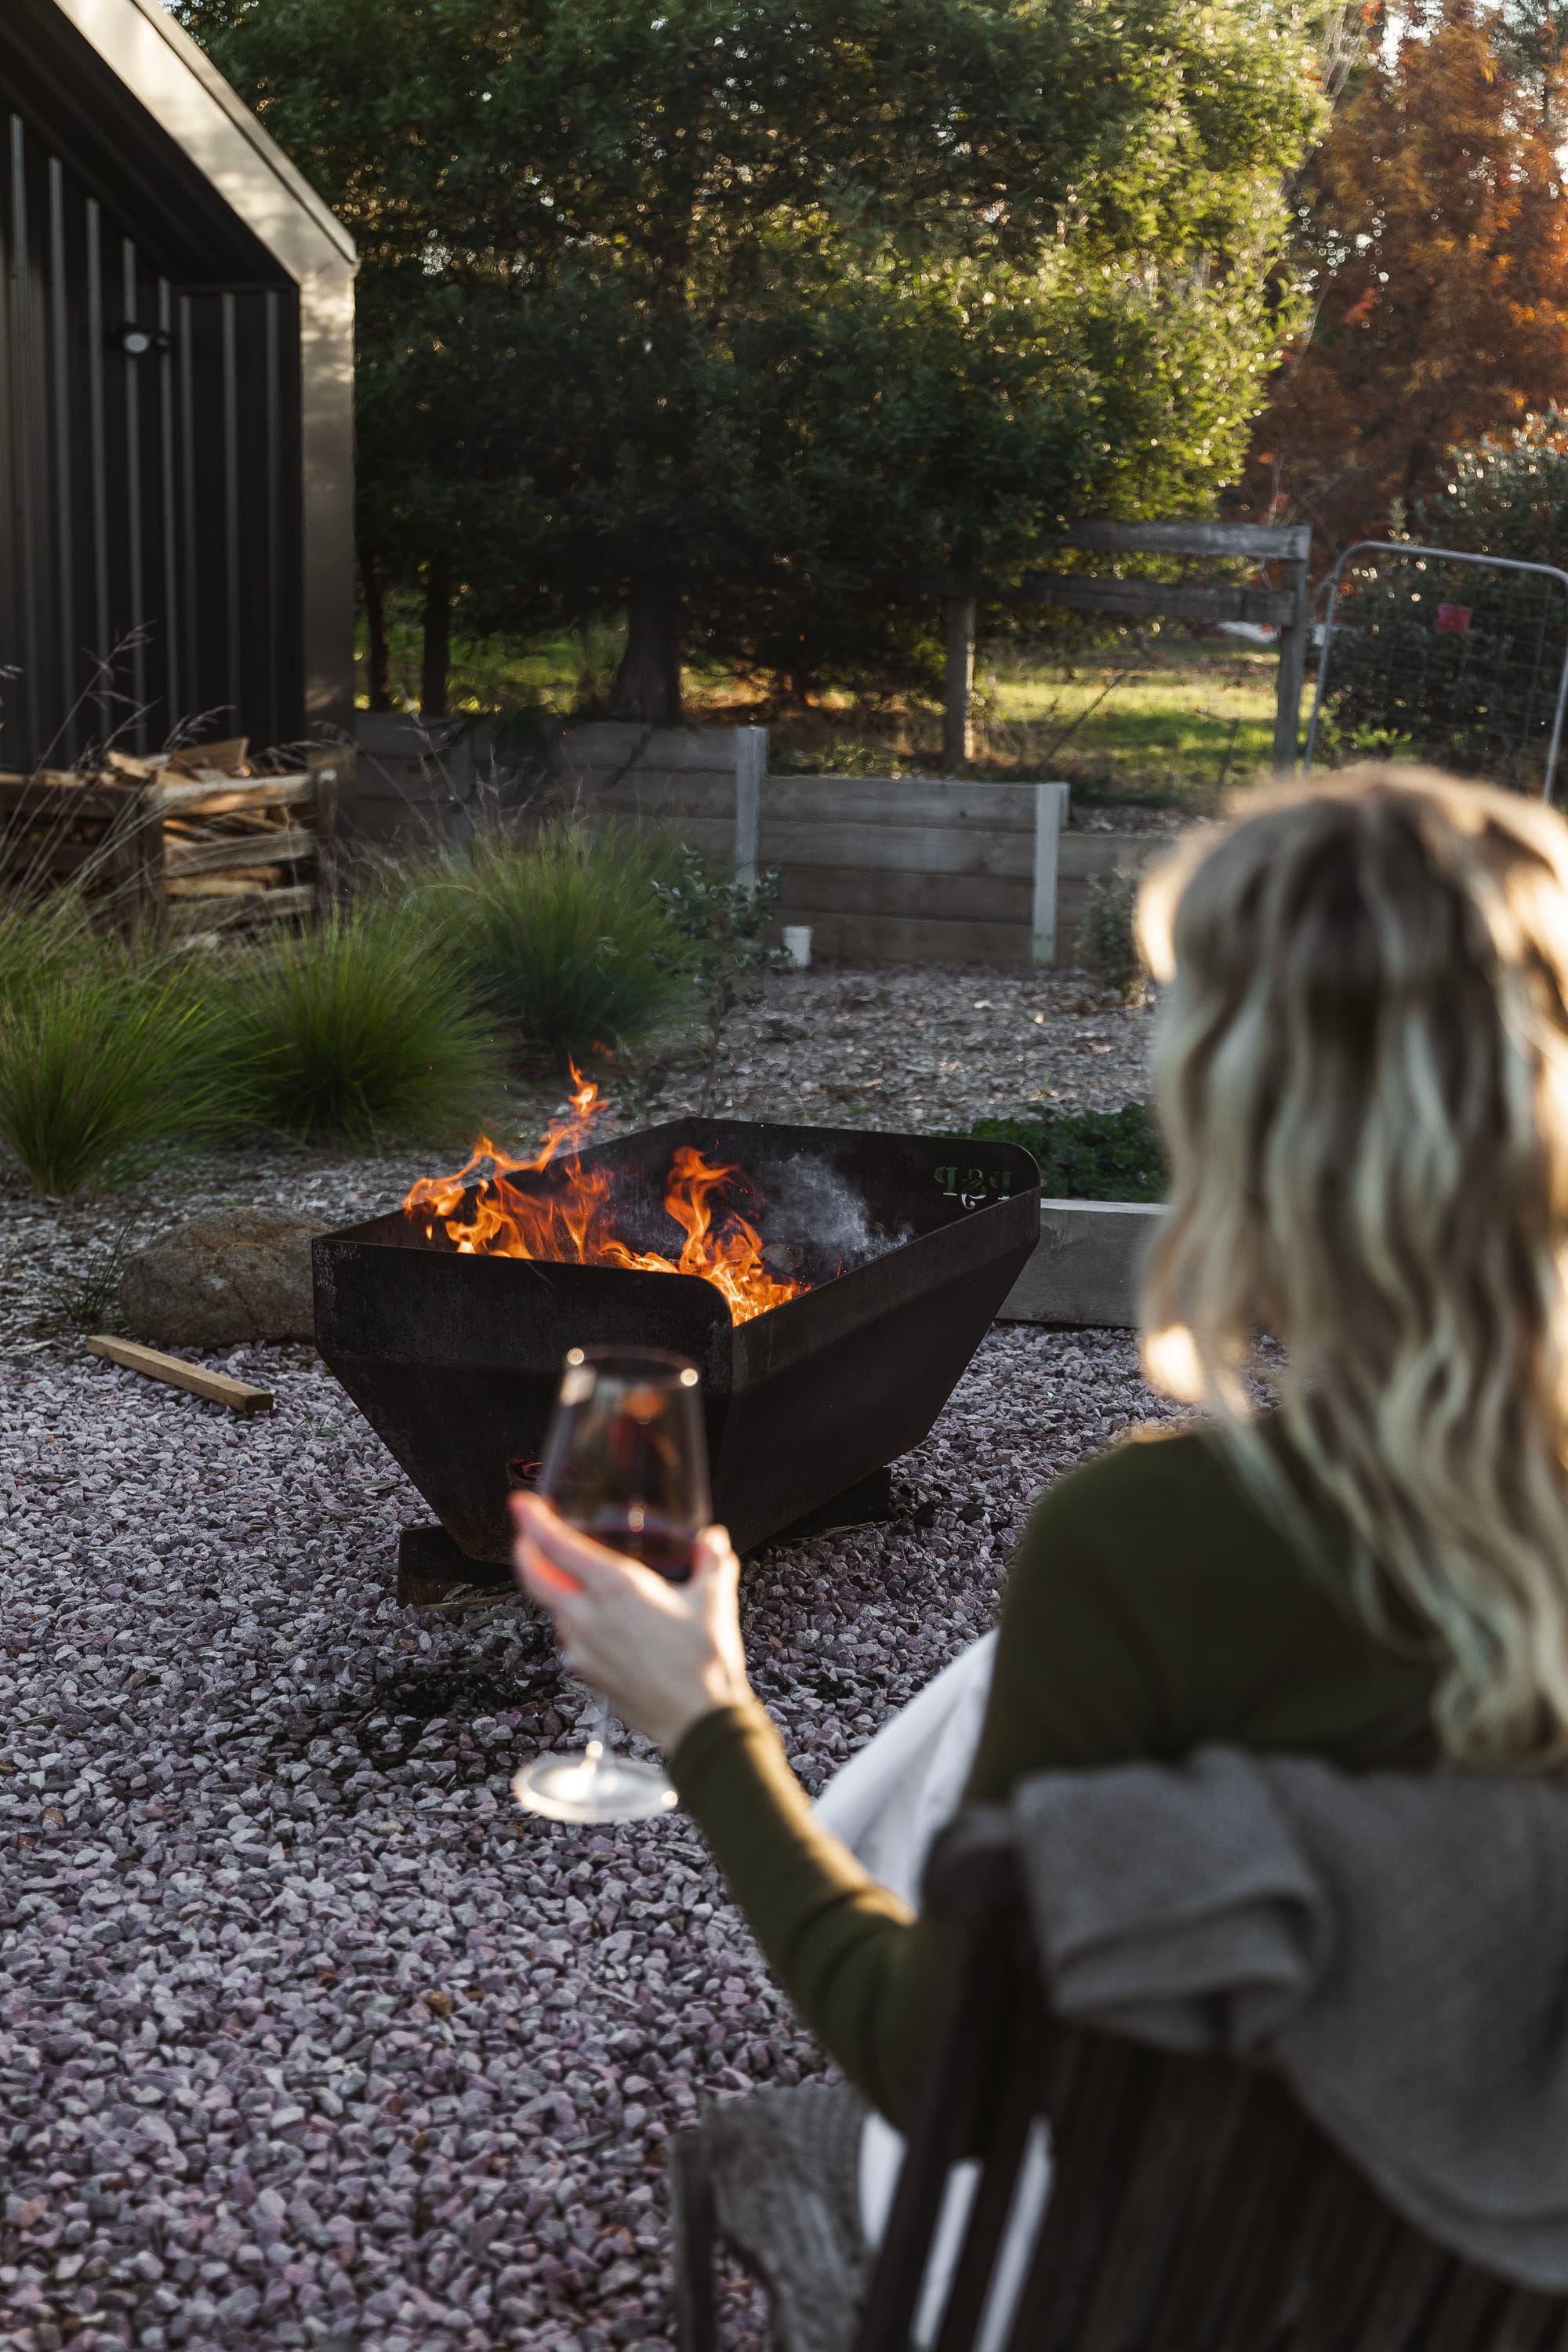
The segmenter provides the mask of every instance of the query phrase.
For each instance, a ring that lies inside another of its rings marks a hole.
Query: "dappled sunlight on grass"
[[[1277,660],[1271,650],[1190,641],[1133,656],[1115,651],[1100,662],[1030,662],[1021,656],[990,667],[978,664],[977,748],[982,763],[1051,770],[1086,791],[1110,796],[1204,802],[1215,799],[1222,784],[1245,781],[1270,761]]]

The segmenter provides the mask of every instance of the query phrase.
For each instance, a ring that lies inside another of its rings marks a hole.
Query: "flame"
[[[631,1249],[612,1232],[613,1171],[582,1167],[580,1149],[603,1108],[598,1087],[573,1066],[570,1116],[552,1121],[535,1154],[515,1158],[481,1135],[465,1164],[450,1176],[419,1180],[407,1194],[403,1208],[433,1242],[438,1224],[458,1254],[500,1255],[608,1266],[647,1273],[695,1275],[713,1284],[726,1299],[733,1324],[746,1321],[802,1294],[809,1284],[775,1276],[764,1264],[759,1232],[737,1209],[715,1202],[715,1195],[747,1180],[738,1167],[710,1162],[691,1145],[679,1146],[673,1155],[664,1194],[664,1210],[686,1235],[678,1258]],[[508,1182],[512,1176],[538,1174],[559,1160],[563,1182],[536,1195]]]

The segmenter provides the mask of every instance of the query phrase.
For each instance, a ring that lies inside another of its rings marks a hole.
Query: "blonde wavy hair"
[[[1142,887],[1140,941],[1164,994],[1156,1093],[1174,1169],[1171,1207],[1144,1277],[1144,1354],[1152,1379],[1211,1408],[1224,1444],[1260,1500],[1299,1531],[1308,1521],[1285,1454],[1292,1452],[1350,1531],[1350,1598],[1378,1634],[1435,1660],[1434,1730],[1445,1754],[1469,1763],[1554,1764],[1568,1758],[1568,826],[1538,803],[1413,767],[1373,765],[1308,787],[1252,793],[1223,830],[1194,834]],[[1247,1372],[1266,1333],[1285,1359],[1274,1370],[1283,1451],[1255,1416]]]

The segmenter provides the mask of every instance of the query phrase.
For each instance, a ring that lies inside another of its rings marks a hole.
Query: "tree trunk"
[[[678,725],[681,718],[680,664],[681,612],[679,596],[667,574],[642,574],[633,580],[627,608],[628,629],[626,648],[611,690],[607,713],[611,719],[656,725]]]
[[[426,587],[423,612],[423,642],[421,691],[421,714],[426,719],[446,717],[450,646],[450,583],[445,564],[433,560],[426,565]]]
[[[385,612],[384,583],[379,561],[362,550],[358,558],[368,637],[367,669],[370,710],[383,713],[392,709],[389,681],[389,647]]]

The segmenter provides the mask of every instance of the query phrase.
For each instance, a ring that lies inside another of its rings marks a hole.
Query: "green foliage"
[[[1148,1104],[1133,1104],[1115,1112],[1059,1113],[1041,1105],[1033,1118],[978,1120],[972,1132],[978,1137],[1019,1144],[1033,1155],[1039,1166],[1042,1195],[1047,1198],[1143,1202],[1163,1201],[1168,1189],[1169,1171],[1157,1126]]]
[[[1134,929],[1141,877],[1135,872],[1120,870],[1089,878],[1080,939],[1084,962],[1131,1001],[1142,996],[1145,974]]]
[[[1424,545],[1557,567],[1568,541],[1568,415],[1554,404],[1513,430],[1447,449],[1440,491],[1394,512],[1390,536],[1411,545],[1410,558],[1390,557],[1353,566],[1343,589],[1315,755],[1326,766],[1364,758],[1426,759],[1533,790],[1539,789],[1568,638],[1568,614],[1559,585],[1480,566],[1445,565],[1414,551]],[[1445,602],[1466,607],[1469,625],[1460,634],[1437,631],[1436,614]]]
[[[1395,524],[1395,537],[1409,539],[1410,552],[1359,557],[1342,578],[1314,748],[1314,761],[1328,767],[1366,758],[1415,759],[1533,793],[1541,790],[1568,641],[1568,610],[1561,584],[1539,575],[1444,561]],[[1526,535],[1532,522],[1523,489],[1514,517]]]
[[[469,861],[446,860],[422,894],[444,927],[450,954],[472,977],[494,1019],[525,1045],[560,1060],[623,1048],[642,1041],[680,1002],[685,990],[668,955],[668,929],[653,886],[670,871],[669,851],[657,838],[558,823],[526,839],[499,828],[479,834]]]
[[[393,586],[412,589],[425,565],[449,569],[468,628],[525,630],[631,608],[621,716],[637,716],[685,644],[807,678],[929,677],[936,654],[930,609],[888,598],[888,573],[950,565],[1014,574],[1066,515],[1191,511],[1231,477],[1291,308],[1269,284],[1285,215],[1280,184],[1319,115],[1292,13],[1274,0],[184,0],[182,17],[353,231],[360,247],[360,545]]]
[[[61,951],[23,984],[13,963],[0,981],[0,1134],[41,1192],[65,1194],[127,1181],[167,1152],[172,1141],[210,1129],[221,1121],[226,1103],[211,1061],[212,1024],[187,967],[141,967],[112,941],[76,940],[68,953],[58,935],[50,942]]]
[[[1516,430],[1449,449],[1441,492],[1415,505],[1411,517],[1411,537],[1429,543],[1522,561],[1560,566],[1568,539],[1568,415],[1555,403],[1542,414],[1530,415]]]
[[[222,1059],[237,1117],[304,1138],[369,1144],[395,1137],[434,1140],[468,1132],[496,1102],[500,1082],[500,1058],[470,982],[434,927],[408,904],[372,897],[302,936],[279,936],[233,949],[213,979],[212,998]]]
[[[779,960],[763,937],[776,909],[782,880],[776,871],[760,873],[753,890],[721,878],[695,850],[681,848],[675,881],[653,886],[680,944],[678,961],[694,982],[707,1034],[708,1050],[700,1107],[710,1111],[716,1097],[719,1063],[726,1024],[734,1011],[761,999],[765,972]]]

